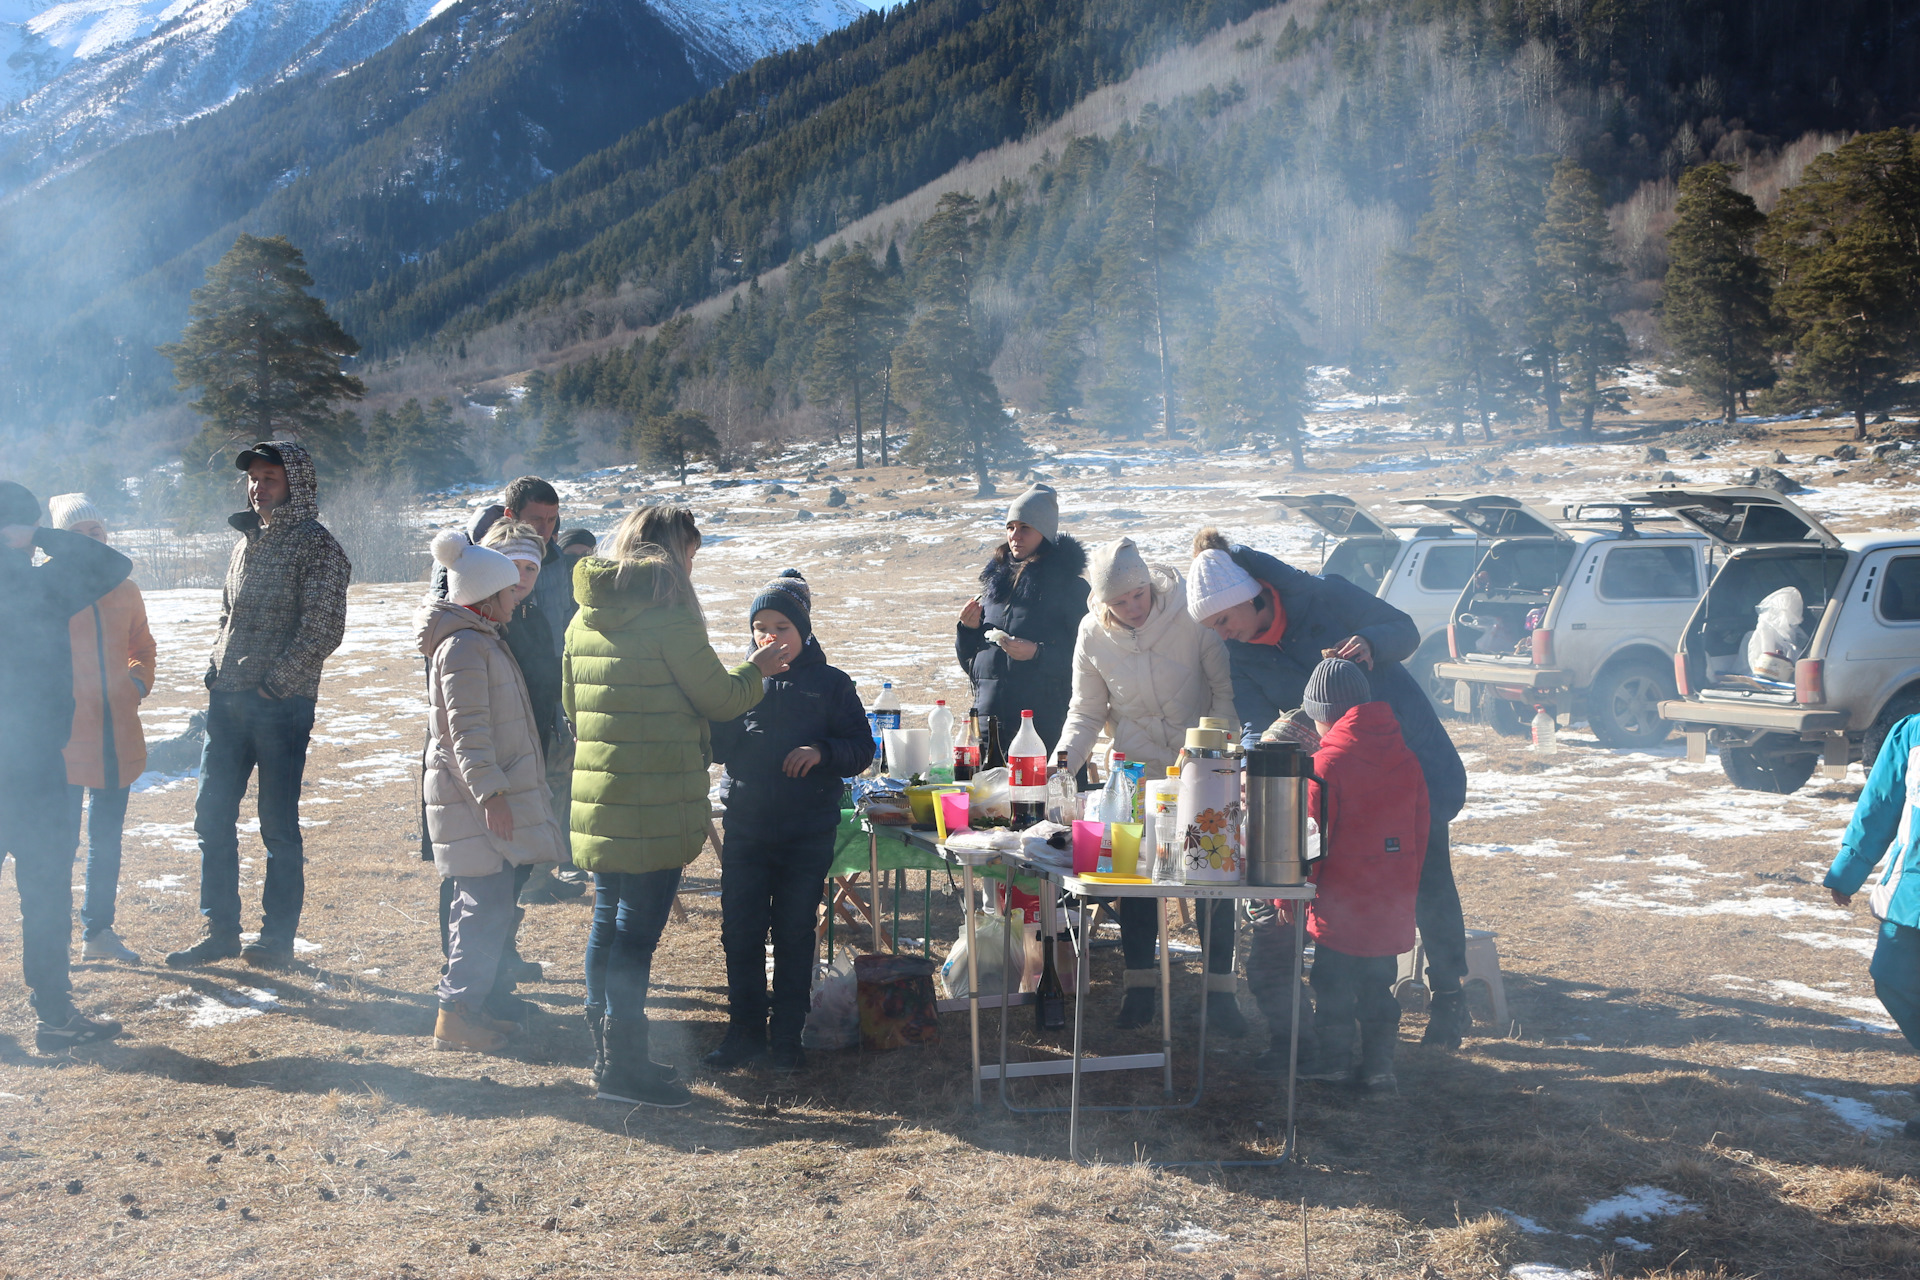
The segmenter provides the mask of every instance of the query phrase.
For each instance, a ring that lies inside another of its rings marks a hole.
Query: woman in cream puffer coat
[[[524,680],[498,625],[464,606],[436,599],[417,618],[419,646],[432,663],[429,690],[431,742],[427,752],[424,784],[427,829],[437,870],[443,877],[480,876],[524,864],[559,861],[564,836],[552,814],[537,726]],[[488,829],[480,799],[503,792],[515,822],[512,840],[503,840]]]
[[[1210,716],[1237,727],[1229,660],[1222,641],[1188,614],[1185,581],[1173,569],[1147,565],[1130,538],[1096,547],[1089,562],[1091,607],[1076,633],[1070,706],[1057,751],[1066,751],[1068,769],[1079,772],[1104,726],[1116,751],[1145,766],[1143,782],[1163,777],[1184,744],[1186,731]],[[1144,1025],[1154,1013],[1156,923],[1152,901],[1128,897],[1118,903],[1126,983],[1118,1022],[1123,1028]],[[1233,961],[1234,919],[1232,902],[1217,902],[1210,926],[1207,988],[1210,1025],[1229,1035],[1244,1035],[1248,1029],[1237,1008]]]
[[[437,991],[436,1047],[492,1051],[520,1027],[488,1016],[479,1006],[493,986],[515,917],[514,866],[559,860],[565,838],[552,812],[537,724],[524,677],[501,632],[525,592],[518,566],[496,550],[471,545],[462,534],[444,530],[433,542],[434,558],[448,568],[448,599],[428,599],[417,617],[418,647],[428,661],[429,738],[423,757],[422,796],[427,837],[437,869],[454,887],[448,914],[447,965]]]

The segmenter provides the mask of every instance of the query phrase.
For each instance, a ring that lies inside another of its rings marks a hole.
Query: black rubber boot
[[[719,1046],[704,1057],[706,1068],[717,1071],[731,1071],[759,1060],[767,1053],[767,1041],[765,1027],[731,1022]]]
[[[1393,1071],[1393,1060],[1397,1037],[1398,1024],[1361,1024],[1361,1052],[1360,1081],[1367,1089],[1391,1092],[1398,1087]]]
[[[686,1107],[692,1100],[692,1093],[676,1079],[672,1068],[651,1061],[648,1056],[648,1025],[644,1019],[622,1020],[609,1017],[604,1024],[607,1064],[598,1085],[597,1098],[626,1104],[670,1108]]]
[[[1219,1034],[1232,1039],[1241,1039],[1250,1034],[1251,1028],[1238,1006],[1237,995],[1233,990],[1211,990],[1207,992],[1207,1023],[1210,1034]],[[1214,984],[1215,975],[1209,975],[1208,981],[1210,988]],[[1233,980],[1231,975],[1220,975],[1229,981]]]
[[[1156,969],[1128,969],[1124,971],[1124,993],[1116,1018],[1116,1026],[1122,1029],[1132,1029],[1150,1025],[1155,1019],[1157,1008],[1157,993],[1158,977]]]
[[[1458,1050],[1471,1025],[1471,1019],[1464,1002],[1464,993],[1457,989],[1450,992],[1438,993],[1431,998],[1428,1024],[1422,1036],[1421,1044],[1451,1051]]]

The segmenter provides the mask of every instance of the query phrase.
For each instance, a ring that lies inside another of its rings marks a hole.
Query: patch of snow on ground
[[[1165,1238],[1172,1243],[1172,1251],[1178,1253],[1197,1253],[1207,1245],[1227,1242],[1226,1236],[1191,1223],[1186,1224],[1165,1234]]]
[[[1904,1129],[1903,1123],[1885,1115],[1869,1104],[1861,1100],[1811,1091],[1803,1091],[1805,1097],[1823,1104],[1841,1122],[1861,1133],[1877,1137]]]
[[[1526,1234],[1537,1235],[1550,1235],[1555,1234],[1552,1230],[1541,1225],[1537,1221],[1509,1210],[1496,1207],[1495,1211],[1508,1219],[1521,1231]]]
[[[1649,1221],[1653,1218],[1697,1211],[1697,1206],[1671,1191],[1650,1185],[1634,1185],[1624,1188],[1620,1194],[1590,1206],[1579,1218],[1582,1225],[1597,1228],[1615,1220]]]
[[[1797,982],[1775,979],[1766,984],[1783,994],[1841,1007],[1865,1016],[1860,1020],[1885,1030],[1897,1030],[1896,1025],[1888,1018],[1880,1001],[1873,998],[1842,996]]]
[[[1780,935],[1785,939],[1797,941],[1822,950],[1844,949],[1853,951],[1871,959],[1876,949],[1876,940],[1871,937],[1844,937],[1824,932],[1790,932]]]
[[[1595,1273],[1587,1270],[1570,1270],[1547,1264],[1516,1264],[1508,1271],[1513,1280],[1597,1280]]]
[[[275,989],[244,987],[236,991],[222,991],[218,999],[191,991],[181,991],[158,997],[156,1007],[188,1012],[186,1025],[191,1028],[208,1028],[226,1025],[273,1011],[281,1007]]]

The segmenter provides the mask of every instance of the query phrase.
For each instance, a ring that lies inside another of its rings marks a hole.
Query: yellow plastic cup
[[[1139,855],[1144,827],[1143,823],[1117,823],[1111,825],[1111,836],[1114,872],[1121,875],[1138,876],[1143,874],[1139,869]]]

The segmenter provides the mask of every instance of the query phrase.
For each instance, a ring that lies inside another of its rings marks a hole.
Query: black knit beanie
[[[41,505],[36,497],[22,485],[11,481],[0,481],[0,527],[17,525],[38,526],[40,519]]]
[[[765,585],[752,601],[749,608],[749,621],[763,609],[771,609],[782,613],[792,621],[804,640],[812,635],[810,618],[811,596],[810,588],[801,573],[794,569],[787,569]]]

